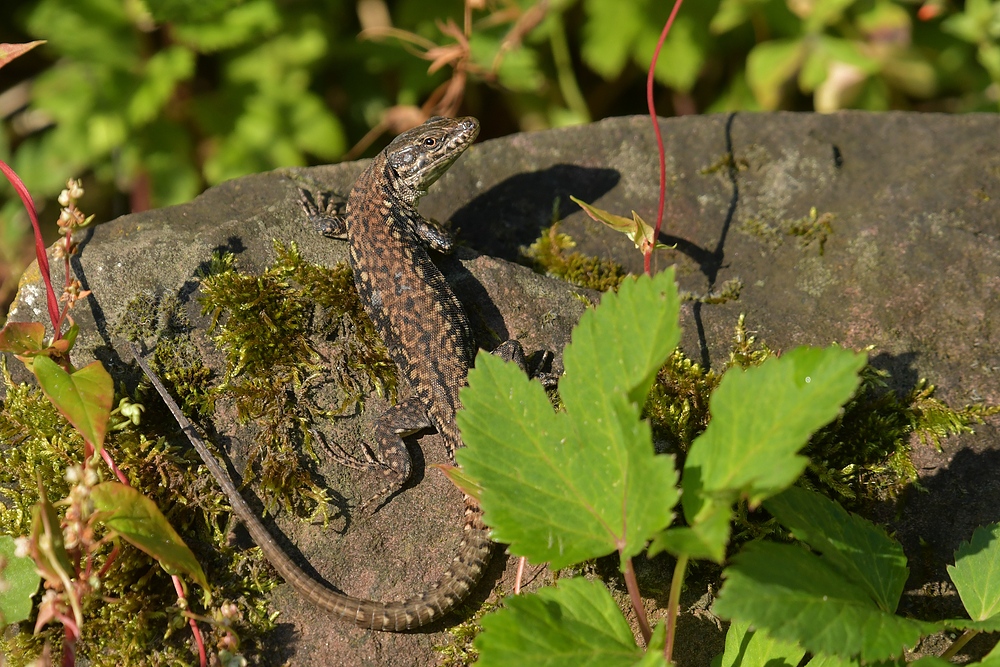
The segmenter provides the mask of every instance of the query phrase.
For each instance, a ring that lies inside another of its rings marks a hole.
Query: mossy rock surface
[[[896,389],[910,389],[923,376],[940,387],[940,396],[955,405],[1000,399],[1000,115],[961,116],[851,113],[826,116],[776,113],[690,117],[660,121],[668,153],[668,189],[664,241],[677,247],[657,254],[658,267],[677,263],[682,288],[701,295],[734,278],[744,283],[739,300],[720,305],[689,304],[682,310],[683,348],[695,360],[717,366],[726,359],[738,313],[747,313],[747,325],[774,350],[835,342],[859,349],[873,344],[873,363],[891,371]],[[426,216],[452,221],[469,247],[441,263],[487,348],[506,337],[520,338],[528,348],[560,350],[583,307],[572,288],[509,263],[558,217],[583,252],[616,260],[636,272],[642,261],[628,240],[592,222],[569,201],[569,194],[624,216],[633,208],[651,222],[658,193],[655,143],[648,118],[610,119],[584,127],[513,136],[476,145],[435,185],[420,207]],[[75,269],[92,296],[73,313],[83,329],[74,360],[81,366],[90,355],[102,359],[112,375],[133,385],[139,377],[109,331],[127,302],[140,291],[179,295],[200,329],[195,275],[217,248],[236,253],[241,271],[260,272],[274,261],[273,239],[296,243],[306,260],[331,265],[346,258],[344,244],[319,237],[302,223],[296,187],[309,184],[347,193],[361,163],[253,175],[217,186],[189,204],[120,218],[87,232]],[[420,437],[416,481],[373,516],[334,517],[326,531],[279,513],[276,524],[314,570],[348,593],[398,598],[433,580],[450,559],[460,531],[460,497],[429,463],[445,461],[443,448],[433,434]],[[1000,520],[1000,431],[996,418],[975,433],[945,440],[943,452],[917,444],[913,452],[926,493],[914,491],[879,510],[903,542],[912,567],[906,610],[938,616],[955,615],[944,568],[955,548],[980,524]],[[434,665],[434,645],[448,642],[443,623],[405,636],[359,631],[300,604],[292,588],[282,585],[272,593],[279,624],[258,664]],[[692,584],[684,600],[692,612],[681,625],[681,665],[705,665],[721,647],[721,635],[704,609],[703,589]],[[334,498],[361,499],[377,487],[371,479],[323,462],[317,471]],[[239,471],[254,428],[237,425],[222,404],[214,424]],[[43,319],[44,297],[29,272],[13,305],[12,320]],[[383,404],[372,395],[360,417],[339,422],[335,433],[345,442],[362,435]],[[639,565],[654,603],[665,604],[669,571],[656,562]],[[506,590],[512,564],[499,555],[471,602],[486,600],[493,585]],[[223,361],[202,333],[203,353],[219,373]],[[932,612],[924,607],[925,594],[935,598]]]

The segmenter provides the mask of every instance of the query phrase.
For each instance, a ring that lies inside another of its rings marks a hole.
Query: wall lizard
[[[327,237],[348,237],[349,259],[362,303],[397,366],[415,394],[383,413],[374,429],[378,455],[363,462],[345,455],[341,461],[355,467],[378,470],[384,475],[387,490],[398,490],[410,476],[411,462],[402,437],[432,427],[442,436],[451,459],[462,443],[455,420],[459,393],[477,351],[468,318],[440,270],[432,263],[427,249],[448,252],[453,247],[450,237],[420,216],[415,204],[477,137],[480,123],[474,118],[451,119],[436,117],[396,137],[355,182],[343,213],[324,196],[322,209],[303,191],[303,205],[312,222]],[[229,499],[233,509],[281,577],[312,603],[340,618],[373,630],[400,631],[418,627],[440,618],[469,594],[489,560],[491,544],[477,501],[465,495],[465,526],[456,557],[435,584],[401,602],[382,602],[362,599],[336,592],[305,573],[279,546],[236,488],[228,474],[216,460],[138,353],[134,354]],[[523,363],[523,350],[512,340],[499,353]]]

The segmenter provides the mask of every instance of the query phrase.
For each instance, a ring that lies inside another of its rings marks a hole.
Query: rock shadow
[[[516,174],[498,184],[475,198],[451,216],[453,227],[461,230],[460,238],[471,247],[482,253],[514,262],[519,260],[521,247],[533,243],[543,229],[581,209],[568,198],[572,195],[589,203],[595,201],[616,186],[621,179],[621,173],[614,169],[583,167],[570,164],[558,164],[546,169]]]

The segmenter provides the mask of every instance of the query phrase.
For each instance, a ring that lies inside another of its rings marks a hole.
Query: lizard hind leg
[[[377,500],[380,505],[401,489],[410,477],[412,470],[412,460],[403,438],[431,427],[426,411],[419,399],[413,396],[388,409],[377,418],[373,430],[375,450],[366,445],[362,446],[363,459],[347,453],[338,443],[330,451],[333,459],[342,465],[355,469],[379,473],[384,483],[379,491],[359,505],[361,512]]]

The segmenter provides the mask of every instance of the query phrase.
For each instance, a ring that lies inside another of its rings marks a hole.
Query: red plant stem
[[[631,558],[624,559],[625,567],[624,578],[629,595],[645,645],[648,645],[652,634],[648,619],[643,605]]]
[[[101,453],[102,457],[112,470],[120,482],[126,486],[130,486],[128,479],[117,466],[106,449],[102,448]]]
[[[25,185],[9,165],[0,160],[0,169],[10,182],[21,199],[27,211],[33,227],[35,240],[36,256],[46,289],[47,306],[54,331],[54,340],[61,339],[61,333],[58,327],[59,315],[58,301],[51,283],[49,264],[38,220],[35,206]]]
[[[110,555],[109,555],[104,564],[98,573],[98,578],[104,579],[103,578],[110,567],[110,566],[114,561],[116,559],[119,552],[119,546],[115,544]]]
[[[201,667],[207,667],[207,657],[203,639],[196,622],[193,618],[189,618],[189,623],[198,649]],[[180,578],[176,575],[172,575],[172,580],[179,599],[186,599]]]
[[[664,658],[667,664],[672,664],[672,651],[675,637],[677,617],[679,612],[679,605],[680,595],[688,559],[686,555],[680,555],[676,562],[668,600],[668,612],[666,634],[664,649]]]
[[[674,6],[661,34],[654,52],[647,76],[647,104],[652,121],[658,147],[660,176],[658,208],[653,238],[654,242],[646,251],[644,255],[644,270],[647,275],[651,275],[651,258],[661,227],[665,201],[666,178],[665,153],[663,142],[656,114],[653,94],[654,84],[654,74],[657,61],[664,42],[669,32],[673,22],[682,4],[682,0],[675,0]]]

